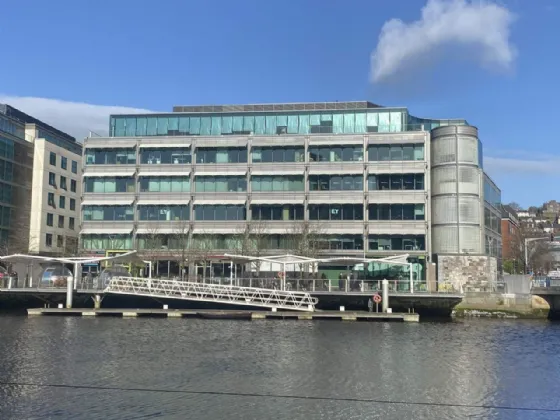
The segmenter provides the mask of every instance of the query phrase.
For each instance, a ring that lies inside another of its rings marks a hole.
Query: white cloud
[[[109,114],[128,114],[152,112],[148,110],[117,106],[96,105],[78,102],[73,102],[47,98],[10,96],[0,94],[0,103],[6,103],[54,127],[75,137],[78,141],[82,141],[92,131],[101,135],[108,135],[109,119]]]
[[[421,19],[407,24],[399,19],[391,19],[383,25],[376,47],[371,56],[371,78],[373,82],[383,81],[407,66],[413,66],[426,57],[434,58],[436,52],[446,47],[470,47],[469,57],[487,66],[508,70],[516,59],[516,49],[510,42],[510,27],[516,17],[505,7],[485,0],[428,0],[427,4],[422,8]]]
[[[523,159],[499,157],[494,157],[484,156],[484,165],[485,171],[489,172],[492,175],[502,174],[519,175],[525,176],[526,175],[553,175],[558,176],[558,168],[560,168],[560,156],[550,156],[540,159]],[[525,155],[531,155],[528,151]]]

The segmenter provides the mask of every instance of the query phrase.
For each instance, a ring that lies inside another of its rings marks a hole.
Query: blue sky
[[[173,105],[239,103],[364,100],[384,105],[408,107],[412,115],[437,118],[464,118],[479,128],[485,151],[485,167],[501,188],[504,202],[516,201],[525,206],[560,198],[553,187],[559,182],[560,155],[554,123],[558,110],[560,59],[558,53],[560,5],[554,0],[505,0],[500,2],[456,0],[286,0],[279,2],[256,0],[189,0],[130,1],[21,0],[3,3],[0,29],[2,65],[0,69],[0,99],[81,138],[90,130],[106,132],[109,112],[129,112],[139,109],[170,111]]]

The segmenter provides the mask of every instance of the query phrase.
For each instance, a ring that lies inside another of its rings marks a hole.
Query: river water
[[[560,419],[560,324],[541,322],[474,320],[438,323],[424,322],[418,324],[323,321],[242,321],[183,319],[144,319],[1,316],[0,321],[0,419],[283,419]]]

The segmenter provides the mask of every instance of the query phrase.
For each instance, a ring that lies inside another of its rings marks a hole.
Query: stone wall
[[[474,291],[486,291],[494,289],[497,281],[497,261],[495,257],[483,256],[474,256],[468,255],[464,256],[438,255],[437,260],[438,283],[450,283],[457,289],[463,291],[471,290]]]

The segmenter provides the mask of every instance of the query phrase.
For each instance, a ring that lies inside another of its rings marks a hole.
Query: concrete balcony
[[[363,203],[365,195],[363,191],[341,190],[343,191],[313,191],[309,192],[308,196],[308,200],[309,204],[327,204],[331,203],[336,204],[344,204],[357,203],[355,204]]]
[[[299,223],[303,223],[302,220],[258,220],[247,223],[255,223],[259,224],[259,227],[257,230],[257,234],[263,234],[267,235],[272,234],[287,235],[291,235],[297,232],[297,227]],[[262,230],[260,227],[262,225]]]
[[[305,171],[305,162],[274,162],[272,163],[253,163],[251,167],[251,175],[303,175]]]
[[[134,228],[134,221],[82,221],[82,224],[80,233],[81,235],[88,234],[121,235],[126,235],[131,234]]]
[[[314,135],[310,136],[309,142],[311,146],[316,145],[334,145],[338,146],[345,145],[364,145],[365,136],[364,135],[332,134],[326,135]]]
[[[210,205],[229,204],[245,204],[247,200],[247,192],[198,192],[193,195],[195,205],[212,204]]]
[[[198,235],[211,234],[213,235],[218,234],[241,234],[244,232],[246,225],[247,221],[228,220],[230,221],[202,221],[198,220],[194,222],[194,226],[193,233]]]
[[[251,141],[252,147],[261,146],[273,146],[277,147],[290,146],[305,146],[305,135],[279,135],[277,136],[262,136],[264,137],[255,136],[251,137]]]
[[[193,167],[195,176],[199,175],[212,176],[242,176],[247,174],[248,168],[248,163],[208,163],[206,164],[195,164]]]
[[[334,221],[333,220],[327,221],[317,221],[313,220],[315,221],[310,221],[310,225],[311,229],[321,235],[364,235],[365,231],[364,221],[359,220],[353,221],[348,220]]]
[[[200,136],[192,137],[193,142],[196,147],[215,147],[219,148],[228,147],[243,147],[247,146],[249,138],[248,136],[231,136],[227,135],[225,136],[220,135],[218,136]]]
[[[371,191],[367,194],[368,202],[371,204],[377,203],[390,204],[419,204],[427,202],[427,192],[420,190],[377,190],[375,191]]]
[[[132,205],[135,200],[136,196],[135,192],[126,192],[122,193],[84,193],[82,203],[82,205]]]
[[[369,221],[367,224],[367,230],[370,235],[376,234],[399,235],[407,234],[416,235],[422,235],[427,233],[427,221],[415,221]]]
[[[138,168],[138,176],[189,176],[192,170],[192,164],[141,164]]]
[[[364,174],[364,161],[350,161],[348,162],[309,162],[309,174],[312,175],[329,174],[333,175],[352,174]]]
[[[189,205],[191,198],[190,192],[140,192],[138,195],[138,199],[137,204],[140,205]]]
[[[428,164],[424,161],[388,161],[386,162],[367,162],[367,168],[368,174],[393,174],[426,173]]]
[[[389,133],[385,133],[371,134],[367,135],[367,144],[407,143],[425,143],[428,139],[428,132],[391,132]]]
[[[90,165],[92,164],[84,166],[84,172],[83,177],[129,177],[133,176],[136,172],[136,164],[119,164],[97,165]]]
[[[139,221],[137,224],[136,234],[170,234],[180,236],[184,236],[188,235],[191,228],[191,222],[188,220],[160,220],[156,221]]]
[[[303,204],[305,199],[305,192],[296,192],[282,191],[280,192],[253,192],[250,196],[251,200],[251,204],[271,204],[269,205],[278,204]]]
[[[137,146],[138,140],[137,138],[125,137],[114,138],[114,137],[92,137],[84,139],[84,148],[89,148],[87,149],[96,148],[116,149],[121,148],[134,148]]]

